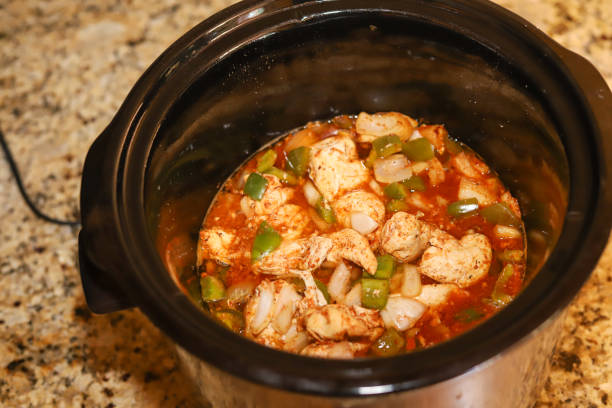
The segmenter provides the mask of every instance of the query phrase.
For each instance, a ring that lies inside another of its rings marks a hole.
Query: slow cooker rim
[[[297,356],[265,348],[250,341],[241,338],[233,339],[236,336],[232,334],[229,338],[238,342],[240,347],[251,348],[254,353],[261,353],[268,354],[272,357],[277,357],[283,359],[289,359],[289,361],[295,361],[304,360],[304,357]],[[167,310],[159,310],[158,305],[154,303],[153,304],[141,298],[137,303],[154,322],[161,327],[163,327],[167,333],[176,328],[174,324],[178,322],[172,322],[164,321],[158,317],[160,312],[162,313],[167,313]],[[372,366],[372,360],[360,360],[362,361],[338,362],[334,362],[326,361],[317,363],[320,365],[327,365],[332,369],[340,369],[345,368],[349,370],[354,370],[364,366]],[[431,382],[424,381],[419,383],[414,383],[407,387],[403,384],[395,384],[387,389],[377,393],[392,392],[401,389],[407,389],[424,385],[430,383],[440,381],[458,374],[460,372],[465,372],[478,364],[473,364],[465,370],[460,370],[453,375],[449,375],[443,378],[439,378]],[[122,222],[117,222],[117,226],[122,230],[120,235],[124,235],[127,232],[127,236],[132,234],[125,230],[126,224],[132,225],[130,224],[125,214],[126,203],[120,202],[122,197],[118,197],[118,202],[116,202],[118,213],[124,214]],[[267,381],[262,381],[261,377],[255,378],[251,378],[251,372],[244,372],[240,373],[230,369],[229,371],[233,374],[254,381],[269,385],[277,385],[275,384],[271,384]],[[538,323],[539,324],[543,322],[557,310],[565,306],[569,300],[575,293],[577,289],[572,293],[565,294],[566,300],[560,304],[552,307],[552,312]],[[176,300],[177,310],[182,310],[186,307],[193,307],[184,297],[175,299]],[[608,225],[608,230],[611,221],[609,215],[606,220],[605,214],[601,214],[601,202],[597,213],[600,217],[599,218],[603,223],[603,225]],[[575,282],[579,288],[590,273],[591,272],[575,276]],[[342,391],[338,391],[338,395],[361,395],[364,390],[355,390],[354,388],[346,394]],[[590,270],[595,263],[600,251],[595,256],[591,256],[589,263],[590,268],[584,268]],[[131,145],[124,149],[124,158],[128,156]],[[498,353],[490,353],[492,354],[481,359],[475,358],[481,362],[487,360],[492,355],[494,355]],[[280,386],[283,388],[290,389],[296,391],[305,391],[301,389]],[[193,30],[202,30],[204,23],[203,23]],[[428,351],[435,351],[436,347],[422,352],[425,353]],[[120,124],[115,123],[115,126],[122,128]],[[400,359],[407,356],[400,357],[397,357],[392,360]],[[192,346],[187,348],[193,353]],[[132,262],[132,265],[136,265],[140,262]],[[323,394],[327,395],[331,394],[328,392],[322,392]],[[247,4],[250,5],[255,4],[255,2],[251,2]],[[514,341],[506,341],[506,343],[514,343]],[[224,339],[228,336],[219,335]],[[498,351],[503,350],[503,347],[499,347]],[[236,7],[236,11],[240,10],[242,8]],[[171,49],[177,50],[172,47],[168,50],[168,54]],[[310,391],[314,393],[317,393],[315,389]],[[161,262],[157,262],[158,266],[161,266]],[[122,174],[126,177],[127,171]],[[520,336],[517,341],[525,336]],[[216,327],[214,327],[219,330],[224,330]],[[601,199],[605,201],[605,196]],[[139,231],[136,233],[141,233],[144,231]],[[499,314],[507,311],[506,309]],[[125,197],[125,195],[121,195],[119,196]],[[225,335],[229,333],[221,333]],[[162,57],[161,58],[157,61],[161,61]],[[143,85],[140,81],[139,84]],[[594,220],[591,224],[595,223]],[[485,4],[482,1],[481,4]],[[129,140],[129,136],[128,138],[125,140]],[[312,360],[311,358],[306,360]],[[508,308],[509,310],[512,305]],[[224,367],[218,366],[220,368]]]

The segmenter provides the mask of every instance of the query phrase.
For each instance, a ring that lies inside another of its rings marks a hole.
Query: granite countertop
[[[57,218],[77,218],[81,169],[88,147],[111,119],[134,82],[161,51],[186,30],[232,1],[224,0],[136,0],[121,2],[110,0],[0,0],[0,124],[14,152],[26,184],[38,206]],[[167,340],[137,309],[101,316],[92,316],[85,303],[77,267],[77,228],[48,224],[36,218],[25,206],[4,160],[0,160],[0,406],[90,406],[94,407],[135,406],[192,406],[190,393]],[[571,305],[550,373],[536,407],[569,406],[612,406],[612,247],[610,243],[592,276]],[[589,59],[612,84],[612,0],[496,0],[537,25],[562,44]]]

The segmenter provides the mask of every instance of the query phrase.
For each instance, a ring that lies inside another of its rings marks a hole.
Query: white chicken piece
[[[247,334],[260,344],[288,351],[299,352],[308,342],[308,336],[304,329],[299,325],[296,312],[303,299],[296,291],[293,285],[283,280],[270,281],[265,279],[255,288],[254,295],[249,299],[244,311]]]
[[[358,157],[354,141],[349,137],[345,135],[339,135],[327,138],[315,144],[311,148],[311,158],[309,164],[309,173],[312,180],[319,191],[326,200],[333,201],[342,194],[368,182],[370,178],[369,171],[361,162]]]
[[[410,117],[396,112],[376,113],[371,115],[362,111],[358,116],[355,124],[358,135],[356,141],[370,143],[379,137],[393,134],[398,136],[403,141],[409,139],[412,134],[414,129],[419,123]]]
[[[347,341],[342,341],[339,342],[312,343],[305,347],[301,352],[302,355],[313,357],[337,359],[349,359],[354,357],[359,353],[365,352],[369,347],[368,343],[351,342]]]
[[[276,212],[268,215],[266,219],[275,230],[278,231],[285,240],[293,240],[303,236],[304,232],[313,221],[306,210],[298,205],[294,204],[286,204],[278,208]]]
[[[434,307],[444,303],[447,301],[451,293],[459,290],[458,286],[454,284],[430,284],[422,286],[421,293],[417,296],[413,298],[420,302],[429,307]]]
[[[471,286],[486,275],[490,267],[492,259],[492,251],[489,241],[486,236],[478,233],[469,233],[459,240],[447,233],[439,230],[431,236],[430,241],[431,246],[427,248],[423,254],[419,268],[419,272],[441,283],[453,283],[462,288]]]
[[[228,265],[232,263],[230,262],[240,254],[231,250],[231,247],[236,237],[234,233],[223,229],[219,227],[213,227],[208,229],[201,229],[199,235],[199,240],[197,248],[197,265],[201,265],[205,259],[212,259]]]
[[[516,198],[513,197],[509,191],[504,191],[501,195],[500,199],[504,203],[508,205],[508,206],[513,212],[516,216],[520,218],[521,216],[521,212],[519,204]]]
[[[472,155],[469,155],[464,152],[462,152],[450,158],[450,165],[464,175],[468,177],[474,178],[478,178],[488,174],[490,171],[488,166],[484,163]]]
[[[329,304],[317,310],[313,310],[306,314],[304,321],[308,333],[318,340],[323,341],[329,340],[338,341],[348,338],[360,337],[372,341],[379,337],[384,330],[384,323],[380,316],[378,311],[364,308],[359,306],[349,306],[342,304]]]
[[[361,190],[357,190],[346,194],[339,198],[333,205],[338,221],[344,228],[352,228],[351,214],[362,213],[369,217],[380,226],[383,223],[385,215],[385,205],[375,194]]]
[[[261,200],[257,201],[245,195],[241,200],[240,205],[241,209],[247,217],[251,219],[257,216],[264,216],[273,214],[282,206],[295,196],[295,189],[290,187],[283,186],[278,177],[267,174],[262,175],[268,182],[266,189]]]
[[[426,249],[433,228],[428,224],[418,219],[414,215],[403,212],[397,212],[386,222],[382,229],[381,236],[381,246],[384,251],[392,255],[401,262],[408,263],[418,258]]]
[[[421,136],[427,139],[434,147],[439,154],[443,154],[445,151],[445,140],[448,135],[448,133],[443,125],[421,125],[417,129]]]
[[[376,272],[377,265],[377,261],[367,239],[356,231],[352,229],[347,228],[327,235],[332,241],[332,246],[327,256],[327,260],[332,264],[337,265],[344,259],[355,263],[363,268],[372,275]]]
[[[487,206],[497,202],[496,185],[491,183],[487,183],[486,180],[478,180],[465,177],[462,177],[459,183],[458,199],[461,200],[472,198],[477,198],[479,206]]]
[[[281,244],[279,248],[269,254],[253,265],[253,272],[276,275],[295,275],[295,270],[310,271],[320,267],[325,260],[333,244],[332,239],[326,237],[314,236],[291,241],[284,240]]]

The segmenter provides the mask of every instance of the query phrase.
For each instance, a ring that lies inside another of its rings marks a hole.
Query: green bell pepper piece
[[[448,205],[447,209],[447,213],[451,216],[455,217],[459,217],[473,214],[477,211],[479,206],[477,198],[467,198],[469,199],[459,200],[454,202]]]
[[[402,151],[402,144],[399,136],[395,135],[386,135],[388,136],[383,136],[376,139],[372,142],[373,149],[376,153],[377,157],[382,158],[386,157],[392,154]]]
[[[364,163],[366,167],[371,169],[373,166],[376,159],[378,158],[376,153],[375,149],[371,149]]]
[[[266,221],[262,221],[259,227],[252,245],[251,258],[253,264],[276,249],[280,246],[282,239],[279,233],[272,228]]]
[[[387,185],[384,189],[384,194],[393,199],[402,199],[406,197],[406,190],[403,184],[402,184],[398,182],[394,182]]]
[[[389,328],[372,344],[371,349],[373,354],[379,357],[387,357],[395,355],[402,352],[405,345],[405,339],[398,331],[393,328]]]
[[[212,276],[205,276],[200,279],[201,291],[202,299],[207,302],[212,302],[220,300],[225,298],[225,288],[222,281],[216,277]]]
[[[268,150],[257,159],[257,171],[262,173],[271,168],[275,163],[277,158],[277,154],[273,149]]]
[[[426,161],[432,159],[434,156],[434,148],[432,144],[425,138],[419,138],[414,140],[406,142],[402,144],[402,149],[403,153],[407,156],[407,158],[413,161]]]
[[[517,217],[506,203],[496,203],[480,210],[480,214],[484,219],[493,224],[499,224],[503,225],[516,227],[520,226],[520,219]]]
[[[460,143],[451,138],[447,136],[445,139],[445,145],[446,149],[450,154],[455,155],[460,153],[464,150]]]
[[[484,313],[480,312],[473,308],[467,308],[455,314],[454,319],[459,321],[463,323],[470,323],[478,320],[484,316]]]
[[[302,146],[297,148],[290,151],[287,155],[287,163],[288,167],[296,176],[300,177],[304,175],[307,170],[310,157],[310,148],[306,146]]]
[[[217,319],[220,322],[229,329],[235,332],[239,332],[241,330],[245,327],[244,317],[239,311],[232,309],[223,309],[214,313],[214,315]]]
[[[401,183],[412,192],[416,191],[420,191],[421,192],[426,190],[426,186],[424,180],[420,177],[416,175],[414,175],[408,179],[402,181]]]
[[[381,279],[388,279],[395,273],[396,269],[396,261],[394,257],[388,254],[377,256],[377,268],[375,273],[374,278]]]
[[[257,173],[251,173],[247,179],[244,188],[244,193],[253,199],[258,201],[261,200],[266,190],[268,182],[263,176]]]
[[[363,307],[382,310],[386,305],[389,294],[389,281],[385,279],[367,278],[361,278],[362,290],[362,295],[361,299]]]
[[[521,250],[504,250],[504,251],[498,254],[498,259],[503,262],[510,263],[518,263],[524,260],[524,252]]]
[[[332,122],[337,126],[342,129],[349,129],[353,127],[353,121],[350,116],[344,115],[340,115],[342,116],[337,116],[332,119]]]
[[[315,205],[315,209],[318,215],[328,224],[332,224],[336,222],[336,218],[335,213],[333,209],[325,199],[321,196]]]
[[[328,304],[331,302],[331,298],[328,291],[327,286],[321,281],[317,279],[313,279],[315,280],[315,283],[318,288],[322,293],[326,300]]]
[[[292,185],[296,185],[298,182],[297,178],[292,174],[276,167],[272,167],[268,169],[267,169],[264,173],[272,175],[278,177],[281,182],[285,184]]]
[[[386,207],[387,211],[392,212],[403,211],[407,209],[408,208],[407,204],[404,200],[392,199],[386,205]]]
[[[494,286],[491,296],[492,303],[496,306],[503,306],[508,304],[512,300],[512,296],[509,295],[504,292],[504,287],[508,281],[514,273],[514,267],[510,264],[506,264],[502,270]]]

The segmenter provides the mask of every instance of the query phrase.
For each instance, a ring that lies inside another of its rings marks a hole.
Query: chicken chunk
[[[358,158],[355,144],[351,138],[345,135],[339,135],[322,140],[312,146],[311,157],[309,164],[309,172],[310,176],[320,193],[329,201],[333,201],[344,193],[368,182],[370,178],[369,171],[364,166]]]
[[[199,240],[197,250],[197,265],[200,265],[206,259],[212,259],[225,264],[231,264],[231,261],[239,255],[237,252],[232,251],[232,245],[236,237],[234,233],[223,229],[219,227],[214,227],[207,229],[201,229],[199,235]]]
[[[487,165],[472,155],[469,155],[464,152],[462,152],[450,158],[450,165],[464,175],[468,177],[474,178],[478,178],[488,174],[490,171]]]
[[[490,267],[492,259],[492,251],[489,241],[486,236],[478,233],[470,233],[458,240],[449,234],[439,230],[429,239],[431,246],[424,251],[419,268],[421,273],[441,283],[453,283],[462,288],[471,286],[486,275]]]
[[[451,293],[460,290],[455,284],[430,284],[428,285],[423,285],[420,294],[414,298],[416,300],[420,302],[429,307],[434,307],[439,305],[447,301]]]
[[[354,230],[347,228],[328,235],[332,242],[332,247],[327,255],[327,261],[336,265],[343,259],[353,262],[362,267],[369,273],[373,275],[376,271],[377,265],[377,260],[366,238]]]
[[[348,338],[361,337],[372,341],[379,337],[384,330],[384,323],[380,316],[378,311],[364,308],[359,306],[348,306],[341,304],[329,304],[317,310],[312,311],[306,315],[304,320],[307,331],[316,339],[323,341],[328,340],[340,341]]]
[[[285,204],[279,208],[273,213],[268,215],[266,218],[270,225],[281,234],[284,239],[289,240],[293,240],[303,236],[306,231],[314,229],[314,223],[306,210],[298,205],[294,204]]]
[[[472,198],[477,198],[479,206],[487,206],[493,204],[497,201],[496,184],[487,183],[487,180],[479,180],[462,177],[459,183],[458,198],[460,200]]]
[[[422,221],[418,220],[416,216],[403,212],[397,212],[386,222],[382,229],[381,236],[381,246],[384,251],[394,256],[400,261],[405,263],[413,261],[419,257],[427,247],[429,239],[431,235],[432,227],[428,224]]]
[[[294,197],[295,193],[295,189],[290,187],[283,186],[278,177],[267,174],[262,175],[268,182],[266,189],[261,200],[257,201],[245,195],[241,200],[240,204],[241,210],[246,214],[247,218],[251,218],[273,214],[282,206]]]
[[[376,222],[379,226],[383,223],[385,215],[385,207],[383,202],[374,194],[369,192],[358,190],[346,194],[339,198],[333,205],[339,224],[346,228],[352,228],[351,214],[357,213],[361,213],[366,215]]]
[[[354,357],[358,354],[365,352],[369,347],[368,343],[342,341],[339,342],[312,343],[304,348],[301,352],[302,355],[313,357],[339,359],[349,359]]]
[[[294,270],[310,271],[319,267],[325,260],[333,244],[332,239],[318,236],[317,236],[290,241],[283,241],[279,248],[263,258],[252,266],[255,273],[260,273],[276,275],[289,275],[294,274]]]
[[[357,141],[370,143],[379,137],[393,134],[399,136],[401,140],[407,140],[412,135],[414,128],[418,125],[417,121],[405,115],[396,112],[376,113],[371,115],[363,112],[358,115],[356,122]]]
[[[439,154],[443,154],[445,151],[445,141],[448,135],[448,133],[443,125],[422,125],[417,128],[419,133],[431,143]]]

